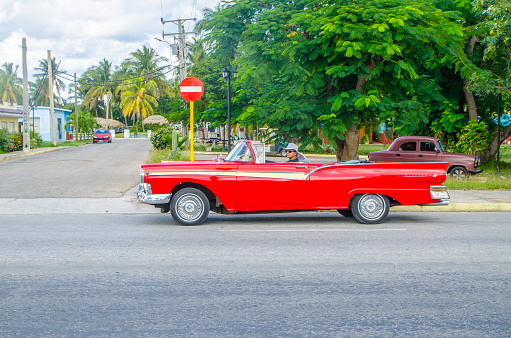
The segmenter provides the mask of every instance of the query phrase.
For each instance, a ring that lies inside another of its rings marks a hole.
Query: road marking
[[[265,229],[259,229],[261,230],[254,229],[250,230],[250,229],[245,230],[241,229],[234,229],[232,230],[226,229],[218,231],[222,232],[360,232],[383,231],[406,231],[409,229]]]

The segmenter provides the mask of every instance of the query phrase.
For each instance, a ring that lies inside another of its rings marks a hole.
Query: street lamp
[[[497,154],[497,171],[496,173],[500,175],[501,174],[500,169],[500,147],[501,141],[500,137],[501,109],[501,93],[499,89],[498,98],[497,108],[498,112],[497,129],[497,141],[498,145]]]
[[[226,66],[225,65],[222,71],[222,77],[228,81],[227,100],[227,107],[228,127],[227,133],[228,147],[228,151],[230,154],[231,146],[230,138],[231,122],[231,116],[230,112],[231,98],[230,87],[231,71],[228,70]],[[234,78],[236,78],[236,70],[232,73],[234,74]]]

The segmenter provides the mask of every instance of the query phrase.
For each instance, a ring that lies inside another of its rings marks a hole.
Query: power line
[[[130,80],[135,80],[141,77],[136,75],[136,77],[119,80],[100,81],[91,79],[85,79],[82,77],[76,79],[82,84],[95,85],[101,84],[112,85],[116,83],[121,83]],[[159,68],[151,72],[145,74],[140,76],[145,76],[157,73],[163,69],[169,67],[173,67],[165,72],[157,75],[148,79],[148,80],[161,77],[161,76],[166,74],[178,67],[170,65],[166,65]],[[64,76],[72,77],[73,76],[64,71],[56,73],[59,74],[65,79],[69,81],[74,81],[74,79],[64,78]]]
[[[139,77],[122,80],[115,80],[103,82],[101,81],[93,81],[97,83],[92,83],[85,80],[80,80],[81,85],[82,84],[86,84],[94,86],[98,84],[103,87],[108,87],[113,85],[113,82],[125,82],[125,81],[138,79],[142,76],[137,76]],[[158,78],[170,72],[177,67],[173,67],[173,69],[169,69],[169,70],[159,75],[142,80],[133,82],[125,83],[120,84],[124,86],[126,85],[130,85],[139,83],[146,82],[150,80]],[[70,76],[69,74],[62,72],[57,73],[57,77],[70,81],[74,81],[74,79],[66,78],[66,76]]]

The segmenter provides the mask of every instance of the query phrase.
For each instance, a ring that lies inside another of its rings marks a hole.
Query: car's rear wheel
[[[202,224],[209,214],[209,202],[205,194],[201,191],[195,188],[184,188],[176,193],[171,200],[171,215],[175,221],[183,225],[198,225]]]
[[[351,210],[355,219],[361,223],[368,224],[375,224],[381,222],[388,215],[390,206],[389,201],[387,196],[376,194],[360,194],[355,196],[351,204]]]
[[[283,157],[286,157],[286,150],[285,149],[281,149],[280,151],[280,155]]]
[[[466,178],[468,173],[466,169],[465,168],[460,166],[455,166],[457,167],[452,168],[450,173],[452,177],[456,180],[460,180]]]
[[[349,209],[337,209],[338,213],[345,217],[353,217],[353,214],[351,210]]]

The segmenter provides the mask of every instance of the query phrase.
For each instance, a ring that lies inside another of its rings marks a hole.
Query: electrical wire
[[[99,83],[101,87],[108,87],[113,85],[113,82],[122,82],[130,80],[132,80],[140,78],[140,75],[139,77],[116,81],[108,81],[104,82],[98,81],[94,81],[97,83],[91,83],[84,80],[79,81],[82,84],[86,84],[90,85],[95,86]],[[142,80],[133,82],[125,83],[120,84],[123,86],[129,85],[146,82],[153,79],[160,78],[161,76],[173,71],[175,67],[173,69],[169,69],[169,70],[159,75]],[[67,73],[61,72],[57,74],[57,77],[69,81],[74,81],[74,77],[73,79],[67,78],[64,76],[69,76]],[[167,67],[169,66],[164,66]]]
[[[85,79],[82,77],[77,78],[77,82],[78,81],[83,84],[94,85],[100,85],[106,83],[109,85],[112,85],[116,83],[121,83],[130,80],[134,80],[139,78],[141,76],[137,76],[137,77],[130,78],[122,80],[116,80],[102,81],[87,79]],[[165,72],[153,77],[149,78],[150,79],[158,78],[162,75],[164,75],[178,67],[170,65],[166,65],[159,68],[151,72],[145,74],[142,76],[145,76],[156,73],[167,67],[172,67],[172,68]],[[73,77],[72,79],[67,78],[66,80],[73,81],[75,80],[73,76],[64,71],[62,72],[57,72],[58,75],[64,76]]]

